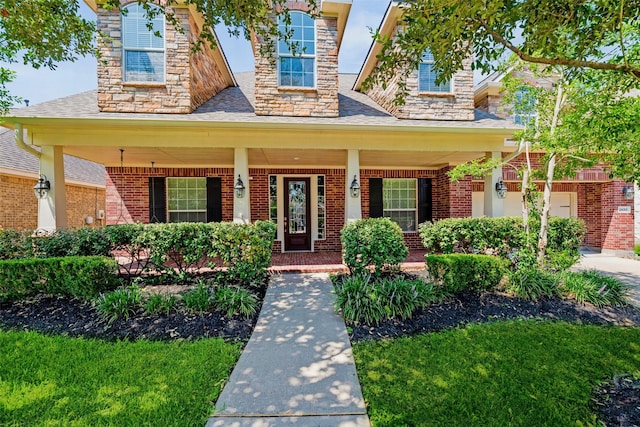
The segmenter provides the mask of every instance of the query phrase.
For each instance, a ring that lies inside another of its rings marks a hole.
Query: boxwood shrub
[[[90,299],[105,291],[113,289],[118,285],[119,281],[116,275],[117,263],[112,259],[104,257],[57,257],[44,259],[32,258],[0,261],[0,300],[11,300],[41,293],[70,296],[85,299]]]
[[[432,280],[443,288],[444,292],[451,293],[467,290],[479,291],[496,289],[508,270],[508,262],[502,258],[486,255],[464,254],[431,255],[426,254],[425,261],[427,270]]]
[[[446,254],[458,253],[495,255],[507,258],[522,250],[526,247],[526,238],[521,217],[480,217],[478,218],[453,218],[424,223],[419,226],[419,232],[425,247],[429,253]],[[551,217],[549,221],[548,244],[547,248],[548,262],[553,269],[565,269],[572,265],[579,256],[578,250],[583,241],[586,230],[584,222],[576,218],[569,218]],[[537,240],[540,224],[539,219],[531,219],[530,226],[533,239]]]
[[[397,269],[399,265],[408,255],[408,249],[405,243],[401,227],[387,218],[368,218],[354,221],[346,225],[341,232],[341,238],[344,262],[347,266],[351,274],[365,274],[369,265],[374,267],[373,275],[378,275],[384,270]]]

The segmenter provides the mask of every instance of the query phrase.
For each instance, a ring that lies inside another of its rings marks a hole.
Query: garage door
[[[551,203],[550,212],[551,216],[568,217],[577,217],[576,200],[576,193],[570,192],[554,192],[551,196]],[[520,197],[520,193],[515,193],[509,192],[504,200],[504,212],[505,216],[521,216],[522,213]],[[472,216],[475,217],[483,216],[484,212],[484,192],[473,192],[472,199]]]

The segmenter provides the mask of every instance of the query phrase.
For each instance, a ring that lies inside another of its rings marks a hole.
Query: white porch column
[[[362,218],[361,199],[361,193],[359,193],[357,197],[352,197],[351,194],[350,186],[355,176],[359,184],[361,185],[359,170],[360,170],[359,157],[359,151],[353,149],[348,151],[346,174],[345,198],[345,224]]]
[[[234,199],[233,210],[234,214],[233,221],[236,223],[249,223],[251,219],[250,212],[250,185],[248,159],[248,150],[245,148],[235,148],[234,153],[234,176],[233,183],[235,184],[239,175],[245,187],[244,197],[238,198],[234,192]]]
[[[497,217],[504,216],[504,200],[499,198],[498,197],[495,188],[496,183],[502,178],[502,167],[498,167],[490,171],[492,172],[485,176],[484,187],[484,215],[488,217]],[[488,158],[500,159],[502,156],[502,152],[490,152],[486,154]]]
[[[39,200],[38,207],[38,230],[52,231],[67,226],[66,191],[65,192],[64,170],[63,149],[59,146],[43,146],[41,150],[40,163],[40,173],[46,177],[50,183],[50,190],[46,198]]]

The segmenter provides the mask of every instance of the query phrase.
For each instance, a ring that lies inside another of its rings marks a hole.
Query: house
[[[164,38],[153,38],[136,3],[129,3],[127,16],[103,9],[99,3],[87,2],[96,11],[99,28],[111,37],[101,47],[104,62],[99,64],[97,90],[13,111],[2,125],[26,130],[29,143],[42,148],[41,168],[53,176],[65,167],[61,160],[63,152],[106,165],[107,223],[183,221],[237,221],[273,220],[279,226],[274,251],[340,251],[340,231],[345,223],[363,217],[389,216],[401,226],[410,249],[422,247],[416,228],[423,221],[472,215],[474,190],[483,192],[485,215],[503,215],[504,203],[493,189],[504,172],[497,170],[480,183],[470,178],[451,183],[447,173],[454,165],[484,156],[502,156],[514,149],[507,143],[518,125],[476,107],[471,62],[445,85],[435,85],[428,55],[408,83],[410,93],[404,108],[393,104],[397,82],[363,92],[362,82],[376,66],[379,46],[372,45],[359,75],[338,74],[338,55],[351,5],[350,0],[324,0],[317,20],[309,17],[304,1],[290,1],[295,39],[305,47],[302,55],[292,55],[285,43],[277,43],[276,63],[260,55],[261,40],[254,36],[255,72],[233,74],[220,47],[189,54],[201,21],[194,7],[174,6],[184,33],[177,32],[159,16],[152,25]],[[56,213],[66,196],[55,179],[45,204],[49,215],[40,226],[53,228],[67,225]],[[390,36],[396,29],[402,10],[392,2],[379,29]],[[629,250],[621,221],[619,238],[601,241],[603,249]],[[604,183],[599,194],[621,203]],[[505,181],[513,192],[516,184],[505,170]]]
[[[588,227],[584,245],[588,247],[613,251],[629,251],[634,245],[634,218],[633,185],[623,181],[610,179],[607,171],[601,166],[579,170],[574,177],[566,177],[561,181],[553,182],[550,211],[553,216],[582,218]],[[522,115],[503,102],[502,80],[508,73],[531,85],[550,89],[554,83],[552,79],[535,76],[531,71],[510,69],[506,72],[497,72],[490,75],[477,85],[474,96],[476,108],[518,124],[523,120]],[[504,167],[503,178],[510,190],[504,201],[504,214],[509,215],[520,215],[521,207],[517,170],[519,166],[526,163],[524,154],[503,152],[503,158],[510,157],[513,167]],[[482,212],[484,183],[480,181],[473,181],[473,216],[480,216]],[[543,153],[533,152],[530,158],[534,168],[538,166]],[[543,191],[544,187],[542,182],[537,182],[538,191]]]
[[[39,176],[39,161],[37,157],[20,148],[16,144],[14,132],[7,129],[0,129],[0,228],[19,230],[36,230],[38,226],[38,201],[35,196],[33,187],[37,183]],[[105,167],[100,164],[64,155],[65,189],[68,200],[66,212],[68,227],[94,226],[104,224],[105,200]]]

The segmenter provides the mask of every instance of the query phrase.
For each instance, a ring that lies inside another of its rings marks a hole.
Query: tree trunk
[[[530,228],[529,224],[530,210],[528,200],[528,195],[531,167],[529,151],[529,143],[525,141],[520,142],[525,145],[525,156],[527,164],[523,171],[521,187],[521,202],[523,223],[526,239],[526,244],[528,248],[531,243]]]
[[[538,252],[537,257],[538,265],[542,266],[544,262],[548,240],[548,220],[549,216],[551,192],[556,161],[556,154],[551,154],[547,167],[547,173],[545,183],[541,216],[541,223],[538,244]]]
[[[537,261],[539,266],[543,266],[545,258],[548,239],[548,221],[550,206],[551,191],[556,162],[556,153],[551,153],[547,167],[547,172],[545,182],[540,230],[538,242],[538,248]],[[565,98],[562,80],[559,80],[557,88],[556,100],[550,130],[550,138],[554,137],[558,122],[559,114]]]

